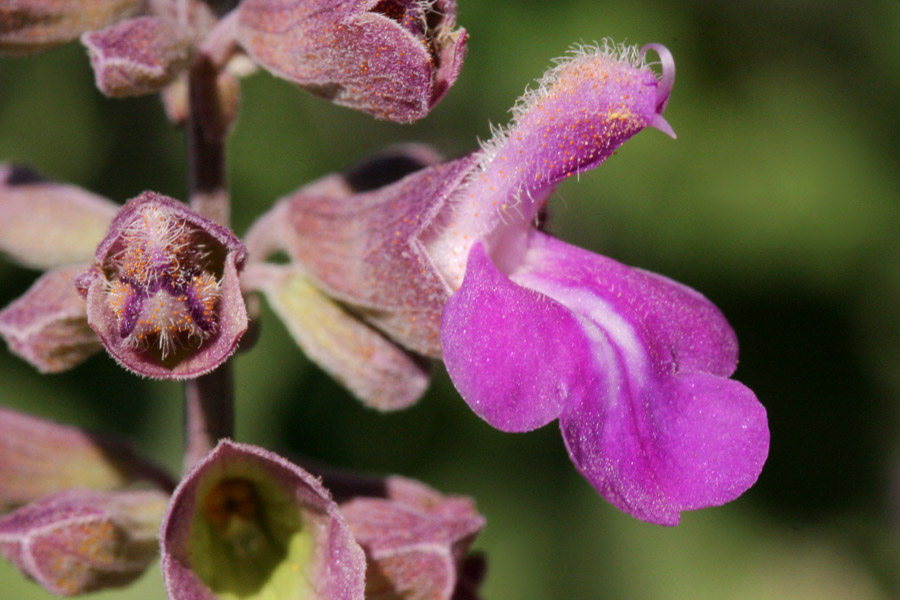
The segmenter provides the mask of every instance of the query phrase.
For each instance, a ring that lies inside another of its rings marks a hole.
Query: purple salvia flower
[[[365,558],[339,511],[337,505],[315,477],[275,454],[254,446],[233,443],[227,440],[222,442],[189,473],[175,491],[161,528],[162,566],[169,598],[175,600],[275,597],[338,600],[363,599],[365,584]]]
[[[472,541],[485,524],[484,518],[476,512],[472,500],[462,497],[444,496],[421,483],[400,477],[390,477],[385,480],[385,498],[359,497],[341,505],[341,511],[356,539],[365,550],[369,566],[366,584],[366,598],[402,598],[410,600],[450,600],[461,585],[459,574]]]
[[[458,75],[465,52],[466,32],[455,25],[456,5],[454,0],[364,0],[352,2],[333,0],[243,0],[239,6],[238,41],[255,61],[274,74],[293,82],[320,97],[390,121],[409,122],[423,117],[441,100]]]
[[[681,511],[721,504],[738,496],[755,481],[767,456],[769,439],[765,411],[750,390],[728,378],[736,367],[737,345],[733,331],[719,311],[699,294],[670,280],[634,269],[555,240],[535,227],[557,182],[597,166],[633,135],[649,125],[675,136],[662,116],[674,79],[674,62],[665,47],[650,45],[661,57],[662,75],[657,78],[636,49],[608,45],[581,49],[559,63],[514,107],[514,121],[474,155],[443,165],[429,166],[379,189],[319,194],[315,183],[277,205],[283,226],[270,234],[323,290],[351,306],[378,309],[359,313],[399,342],[431,356],[441,353],[451,378],[474,411],[502,431],[526,431],[559,419],[571,460],[604,497],[625,512],[654,523],[676,524]],[[440,327],[440,346],[430,341]]]
[[[96,249],[94,265],[78,278],[77,285],[86,299],[88,323],[97,333],[109,353],[123,366],[139,374],[162,379],[182,379],[196,377],[217,367],[235,351],[239,340],[247,328],[247,316],[238,281],[238,271],[242,268],[246,254],[243,244],[227,229],[201,216],[176,200],[150,192],[145,192],[124,206],[112,223],[106,237]]]
[[[126,585],[141,575],[157,556],[158,546],[156,535],[159,520],[165,510],[168,494],[157,490],[114,492],[101,492],[79,489],[73,489],[43,498],[0,518],[0,554],[47,590],[57,595],[66,596]]]

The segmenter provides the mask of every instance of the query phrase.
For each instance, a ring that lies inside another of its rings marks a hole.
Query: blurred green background
[[[468,410],[439,367],[431,390],[415,408],[385,416],[365,409],[305,359],[270,312],[264,311],[262,335],[255,350],[236,358],[238,438],[288,454],[309,456],[342,467],[413,476],[442,490],[474,496],[489,523],[475,545],[490,558],[484,596],[489,599],[880,599],[900,596],[900,150],[900,3],[779,0],[600,3],[589,0],[460,0],[459,22],[471,32],[467,62],[456,86],[429,118],[410,127],[381,123],[315,99],[262,72],[244,81],[242,110],[229,149],[235,230],[240,233],[280,195],[396,141],[428,141],[451,157],[470,150],[489,135],[489,123],[504,124],[515,98],[573,43],[607,38],[637,44],[662,42],[674,53],[679,73],[666,116],[679,135],[676,142],[651,129],[635,138],[598,170],[562,185],[553,204],[552,231],[585,247],[669,276],[702,291],[724,311],[739,334],[742,358],[736,377],[753,389],[770,413],[771,454],[757,486],[728,506],[685,514],[678,528],[663,528],[636,521],[608,506],[571,467],[556,426],[517,436],[494,431]],[[95,91],[85,51],[75,44],[33,58],[0,60],[0,159],[28,163],[48,176],[80,185],[121,202],[147,188],[184,198],[184,138],[165,121],[157,98],[109,101]],[[180,386],[135,379],[102,354],[69,373],[43,377],[4,348],[0,350],[0,403],[61,421],[131,436],[143,451],[177,470],[181,443]],[[5,563],[0,566],[0,595],[6,600],[49,598]],[[24,292],[36,274],[2,262],[0,269],[0,306]],[[154,568],[133,589],[95,594],[103,599],[164,599],[160,573]]]

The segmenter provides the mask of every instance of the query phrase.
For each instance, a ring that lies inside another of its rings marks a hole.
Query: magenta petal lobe
[[[604,498],[621,510],[642,520],[663,525],[678,524],[681,511],[720,505],[737,498],[756,481],[768,454],[769,435],[765,410],[750,390],[738,382],[701,373],[663,379],[615,398],[586,398],[563,415],[560,424],[573,463]]]
[[[504,431],[526,431],[540,427],[557,418],[571,397],[584,395],[592,382],[592,375],[583,369],[591,351],[579,321],[564,307],[546,296],[513,283],[495,267],[479,243],[471,251],[463,286],[447,301],[442,318],[442,348],[445,365],[456,387],[473,410],[493,426]]]

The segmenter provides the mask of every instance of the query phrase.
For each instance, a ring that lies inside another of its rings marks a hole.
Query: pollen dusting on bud
[[[173,199],[146,192],[123,208],[97,252],[94,267],[80,278],[78,286],[88,298],[89,321],[112,355],[129,368],[139,373],[162,378],[185,378],[197,368],[205,373],[230,355],[246,327],[246,313],[237,280],[237,271],[243,264],[245,253],[243,246],[231,232],[204,218]],[[235,311],[227,309],[231,304],[239,304]]]
[[[217,331],[215,312],[219,299],[219,276],[209,271],[215,268],[212,259],[223,254],[221,246],[200,228],[188,224],[161,206],[145,205],[133,221],[123,228],[121,239],[107,257],[105,268],[108,283],[107,303],[116,316],[120,337],[130,347],[155,354],[163,361],[183,350],[195,349]]]

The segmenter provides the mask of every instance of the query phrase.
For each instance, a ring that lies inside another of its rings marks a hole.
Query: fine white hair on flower
[[[531,110],[549,91],[572,65],[582,64],[603,59],[620,64],[626,64],[638,69],[647,66],[643,54],[637,46],[616,43],[607,37],[600,42],[574,44],[563,56],[552,59],[553,66],[544,73],[532,86],[528,86],[510,109],[513,117],[511,123],[501,126],[490,124],[491,138],[486,141],[479,140],[480,152],[479,171],[485,170],[508,140],[510,132],[521,118]]]

